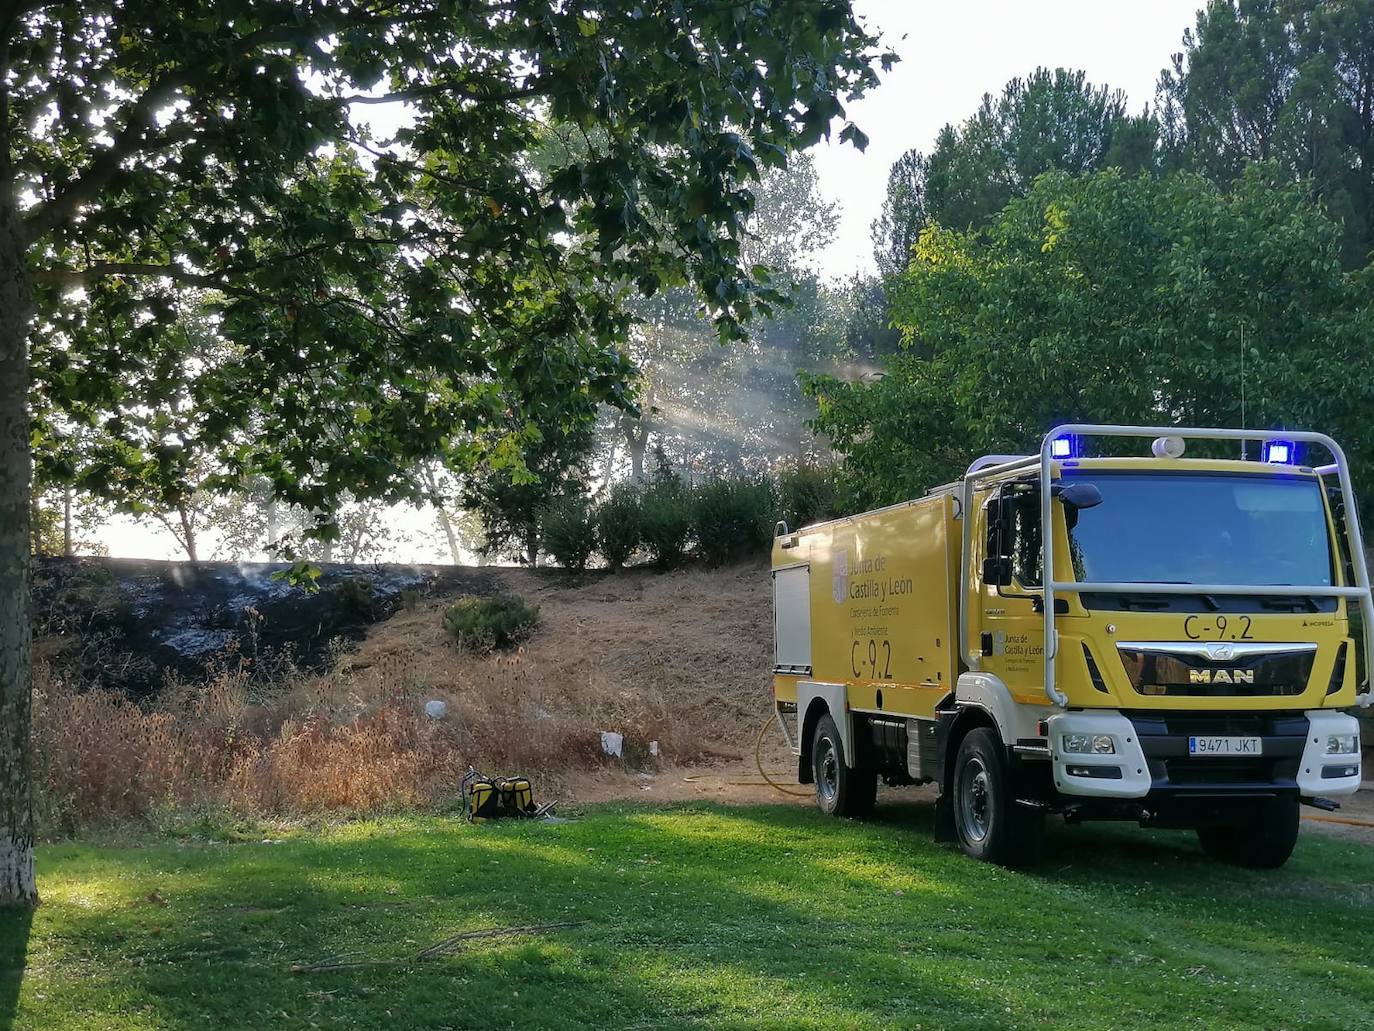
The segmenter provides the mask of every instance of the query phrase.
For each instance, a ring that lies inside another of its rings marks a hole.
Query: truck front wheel
[[[1043,844],[1044,817],[1041,811],[1018,805],[1001,744],[992,730],[977,727],[962,739],[956,758],[952,784],[954,822],[962,849],[969,856],[1007,866],[1024,866],[1038,862]]]
[[[1279,797],[1264,804],[1248,824],[1240,825],[1199,827],[1197,833],[1204,852],[1211,858],[1243,867],[1262,869],[1275,869],[1285,864],[1294,850],[1299,832],[1299,803],[1297,797]]]
[[[818,805],[822,812],[832,816],[861,817],[871,813],[876,800],[877,771],[854,768],[847,765],[839,730],[832,717],[827,713],[817,724],[811,748],[814,780]]]

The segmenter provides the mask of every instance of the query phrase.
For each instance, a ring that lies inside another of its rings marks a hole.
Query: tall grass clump
[[[538,608],[530,605],[517,595],[503,594],[484,597],[471,596],[460,599],[446,610],[443,619],[445,629],[460,648],[479,653],[495,650],[509,650],[529,638],[540,623]]]
[[[692,496],[692,519],[697,539],[697,552],[709,565],[722,565],[767,552],[773,537],[776,512],[776,496],[772,481],[766,478],[733,478],[712,480],[697,487]]]
[[[623,482],[614,486],[609,495],[599,506],[596,513],[596,528],[599,551],[611,570],[619,570],[628,562],[643,541],[642,508],[640,491],[633,483]]]
[[[597,542],[594,511],[588,499],[577,494],[554,498],[540,513],[540,535],[544,548],[561,566],[576,571],[582,571],[596,550]]]

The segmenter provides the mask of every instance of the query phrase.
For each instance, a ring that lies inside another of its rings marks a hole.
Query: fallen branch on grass
[[[580,925],[583,921],[570,921],[553,923],[489,929],[459,933],[423,949],[413,956],[389,959],[365,960],[348,960],[342,955],[311,964],[294,964],[289,967],[290,973],[297,974],[335,972],[367,967],[399,965],[430,960],[448,954],[469,941],[527,934],[541,933]]]

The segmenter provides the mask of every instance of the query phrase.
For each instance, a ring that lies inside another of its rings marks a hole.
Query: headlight
[[[1338,754],[1356,754],[1359,750],[1359,734],[1334,734],[1328,736],[1325,750],[1327,755]]]
[[[1089,754],[1115,754],[1113,737],[1103,734],[1066,733],[1061,736],[1061,750],[1066,753]]]

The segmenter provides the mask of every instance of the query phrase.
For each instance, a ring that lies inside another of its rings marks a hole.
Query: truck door
[[[1041,601],[1037,592],[1043,582],[1040,525],[1040,491],[1031,483],[1004,483],[988,497],[984,508],[983,561],[977,568],[982,572],[980,591],[981,632],[973,647],[981,653],[981,669],[1000,677],[1014,696],[1036,695],[1043,687],[1044,626]]]

